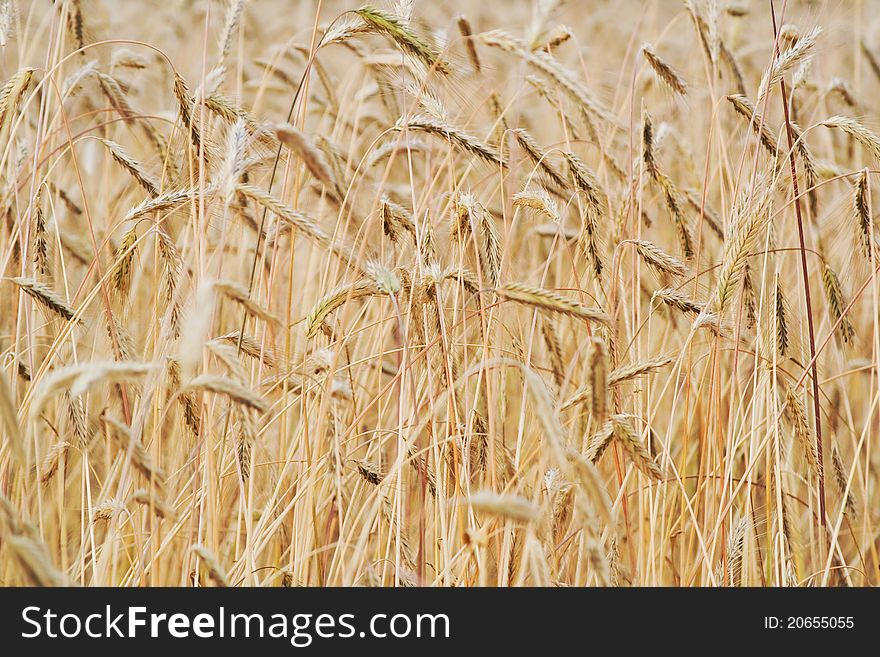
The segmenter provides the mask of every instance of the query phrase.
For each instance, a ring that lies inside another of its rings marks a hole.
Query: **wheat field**
[[[873,195],[880,156],[880,26],[873,2],[805,0],[525,0],[491,3],[376,0],[374,7],[344,0],[4,1],[0,5],[0,585],[120,586],[871,586],[880,582],[878,402],[880,398],[880,284]]]

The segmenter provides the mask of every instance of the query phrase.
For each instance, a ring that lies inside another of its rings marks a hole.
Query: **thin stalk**
[[[811,365],[811,373],[816,434],[816,445],[818,466],[819,510],[822,526],[827,534],[827,525],[825,497],[825,482],[823,458],[823,448],[817,367],[813,315],[809,282],[800,194],[799,195],[794,146],[794,141],[789,112],[788,97],[784,78],[780,83],[785,122],[794,198],[794,204],[798,230],[799,248],[801,259],[804,294],[806,307]],[[775,37],[777,31],[775,10],[772,0],[770,6]],[[779,55],[777,39],[776,56]]]

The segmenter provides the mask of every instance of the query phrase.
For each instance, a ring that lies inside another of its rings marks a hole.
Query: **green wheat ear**
[[[355,11],[366,23],[393,40],[401,49],[423,62],[428,66],[448,75],[451,71],[447,63],[442,60],[437,49],[409,28],[396,16],[369,5],[366,5]]]

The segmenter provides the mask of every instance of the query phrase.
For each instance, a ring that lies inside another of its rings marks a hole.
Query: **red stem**
[[[815,340],[812,308],[801,206],[801,202],[798,187],[795,156],[793,147],[794,141],[789,112],[787,91],[784,79],[780,83],[789,152],[789,158],[795,203],[795,211],[797,223],[807,318],[811,364],[811,372],[816,432],[816,444],[818,467],[819,503],[819,513],[823,528],[827,533],[827,521],[825,509],[825,485],[823,455],[823,448],[817,367],[815,355]],[[775,38],[777,31],[775,12],[772,0],[770,4]],[[779,55],[777,41],[776,56]]]

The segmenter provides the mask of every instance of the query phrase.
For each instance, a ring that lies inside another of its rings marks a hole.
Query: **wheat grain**
[[[854,200],[853,204],[855,221],[860,242],[863,248],[863,252],[866,257],[870,259],[872,248],[871,221],[869,209],[869,192],[870,194],[868,174],[867,170],[863,170],[858,177],[855,189]]]
[[[374,281],[363,279],[353,284],[341,286],[319,299],[311,309],[306,319],[306,337],[313,337],[321,327],[328,315],[350,300],[379,294],[379,290]]]
[[[496,290],[499,295],[507,299],[546,310],[576,317],[586,320],[605,324],[609,322],[607,315],[600,310],[589,308],[560,295],[554,291],[530,286],[516,282],[509,282]]]
[[[665,252],[652,242],[645,240],[636,240],[634,243],[639,254],[643,258],[644,262],[660,273],[666,273],[679,276],[683,276],[687,274],[687,268],[681,261]]]
[[[815,27],[807,33],[800,36],[792,46],[784,50],[775,58],[770,67],[763,77],[759,88],[758,101],[762,100],[769,90],[776,85],[790,72],[810,55],[822,31],[820,27]]]
[[[687,93],[687,84],[678,72],[677,72],[657,55],[650,43],[644,43],[641,48],[641,52],[658,78],[677,94],[684,97]]]
[[[16,457],[22,465],[25,463],[25,447],[22,441],[22,433],[19,424],[16,405],[11,389],[7,380],[5,374],[0,373],[0,419],[6,436]]]
[[[789,314],[788,305],[781,286],[777,279],[774,291],[774,299],[773,304],[775,312],[775,325],[776,347],[778,352],[782,357],[786,356],[790,346],[789,327]]]
[[[52,562],[46,545],[40,538],[37,528],[23,517],[4,494],[0,494],[0,534],[8,551],[15,559],[19,568],[34,585],[57,587],[67,584],[64,574],[57,569]]]
[[[159,194],[159,185],[143,168],[141,164],[132,158],[121,145],[106,139],[99,139],[106,147],[115,161],[128,172],[137,182],[150,196],[156,198]]]
[[[387,36],[406,53],[421,61],[429,67],[447,75],[451,72],[447,63],[443,60],[435,47],[417,34],[400,17],[366,4],[354,12],[368,24],[381,33]]]
[[[836,445],[832,443],[831,449],[832,461],[832,467],[835,483],[844,502],[844,507],[848,513],[855,514],[855,501],[848,483],[847,471],[844,465],[839,451]]]
[[[68,321],[73,321],[76,314],[72,307],[47,285],[34,279],[19,277],[8,279],[16,285],[24,292],[36,300],[43,306],[60,317]]]
[[[474,41],[472,29],[469,20],[463,15],[459,15],[456,20],[456,23],[460,33],[470,61],[475,73],[479,74],[482,69]]]
[[[614,427],[613,434],[615,439],[622,447],[637,468],[648,476],[658,481],[663,481],[665,474],[663,470],[653,459],[645,446],[638,438],[629,422],[619,417],[613,421]]]
[[[563,188],[567,187],[567,182],[556,169],[548,163],[546,154],[540,147],[535,140],[528,132],[520,128],[510,130],[518,144],[526,154],[531,161],[542,171],[544,175],[558,187]]]
[[[244,385],[224,377],[205,374],[197,377],[192,380],[184,387],[183,391],[205,391],[226,396],[236,403],[245,406],[261,413],[265,413],[269,407],[265,400]]]
[[[746,96],[737,94],[727,96],[727,100],[731,103],[737,113],[741,115],[750,125],[752,129],[759,138],[761,144],[770,155],[775,158],[779,151],[779,146],[777,141],[765,123],[756,115],[754,106]]]
[[[24,68],[11,77],[0,89],[0,128],[2,128],[8,114],[15,110],[25,92],[29,86],[33,76],[34,69],[28,68]]]
[[[858,121],[844,116],[836,115],[822,122],[821,125],[831,128],[835,128],[852,137],[868,150],[874,158],[880,159],[880,137],[868,129]]]
[[[527,208],[547,217],[554,222],[559,223],[561,220],[557,204],[543,189],[526,189],[514,195],[512,201],[514,206]]]
[[[549,318],[542,318],[541,327],[542,335],[550,357],[551,367],[556,384],[560,388],[564,385],[565,377],[565,367],[562,348],[556,327]]]
[[[616,123],[615,118],[585,87],[575,80],[573,73],[560,64],[549,52],[539,50],[535,51],[528,49],[522,41],[501,30],[494,30],[480,35],[480,39],[487,45],[496,47],[525,59],[528,63],[549,76],[574,100],[587,112],[591,115],[601,118],[609,123]]]
[[[160,518],[174,519],[176,514],[173,507],[169,506],[161,497],[157,497],[153,492],[145,489],[137,489],[131,496],[132,501],[142,505],[150,507]]]
[[[146,200],[134,208],[124,217],[123,222],[129,222],[134,221],[154,212],[165,212],[175,210],[183,204],[189,201],[196,199],[200,194],[199,189],[183,189],[179,190],[170,191],[155,197]]]
[[[229,587],[230,584],[225,571],[214,553],[204,546],[196,544],[190,548],[199,558],[207,570],[209,576],[218,587]]]
[[[786,386],[786,409],[794,428],[794,434],[798,444],[810,469],[811,474],[815,477],[819,477],[819,464],[805,411],[800,399],[791,387]]]
[[[837,330],[839,335],[844,342],[849,342],[854,339],[855,331],[850,319],[843,313],[848,304],[847,304],[844,297],[842,287],[837,274],[827,262],[823,265],[822,272],[822,280],[827,302],[833,319],[839,322]]]
[[[766,225],[767,217],[766,212],[770,196],[770,187],[767,181],[758,180],[753,188],[761,194],[754,206],[745,202],[741,205],[735,222],[726,243],[724,256],[718,276],[718,281],[710,304],[720,316],[732,296],[736,285],[745,268],[748,252],[755,241],[761,229]]]
[[[451,141],[461,148],[486,161],[506,167],[506,162],[492,147],[473,136],[456,127],[426,115],[420,115],[401,119],[394,126],[398,129],[404,129],[417,130],[436,135]]]
[[[239,304],[244,308],[246,312],[264,321],[270,322],[281,323],[281,320],[274,314],[252,299],[247,289],[241,285],[233,281],[219,280],[213,282],[213,287],[219,292],[231,300]]]
[[[297,154],[314,177],[326,186],[341,199],[342,195],[337,182],[323,154],[305,134],[294,126],[287,124],[280,124],[274,129],[278,139]]]
[[[653,293],[652,298],[660,299],[664,303],[682,312],[689,313],[698,314],[703,311],[704,305],[698,302],[677,290],[672,288],[664,288]]]
[[[360,476],[371,485],[378,486],[386,476],[376,464],[366,460],[354,459],[353,462]]]
[[[486,513],[494,516],[522,522],[531,522],[537,520],[539,516],[539,511],[530,501],[518,496],[497,494],[490,491],[479,491],[472,494],[463,502],[476,511]]]

